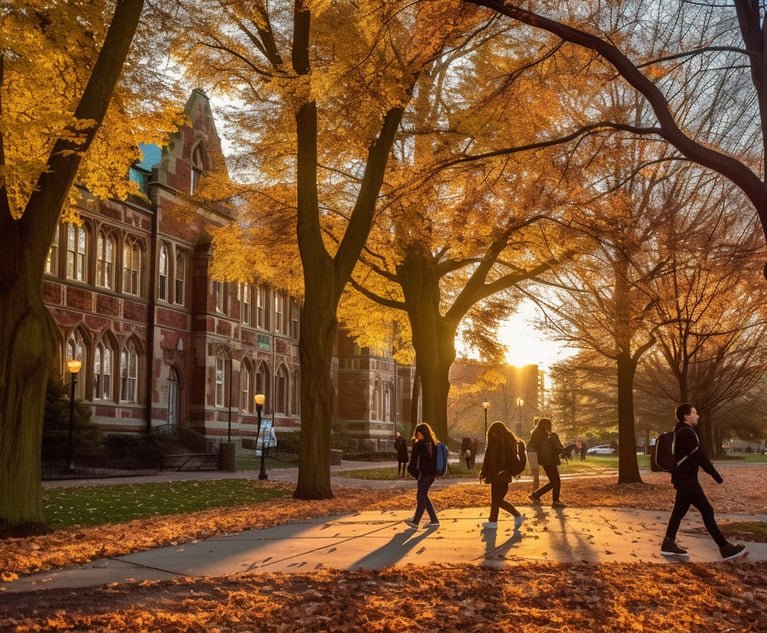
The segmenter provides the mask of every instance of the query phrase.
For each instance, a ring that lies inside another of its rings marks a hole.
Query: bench
[[[219,467],[219,453],[177,453],[173,454],[163,455],[161,468],[179,471],[204,470],[217,470]]]

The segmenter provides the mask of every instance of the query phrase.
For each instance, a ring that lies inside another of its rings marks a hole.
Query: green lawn
[[[560,465],[560,473],[591,473],[617,469],[617,456],[605,456],[593,457],[589,456],[586,460],[571,460]],[[366,469],[348,470],[334,473],[335,476],[369,480],[397,480],[397,467],[390,466]],[[463,462],[455,463],[450,462],[448,474],[443,478],[477,478],[481,468],[481,463],[477,462],[474,469],[468,470]],[[638,456],[640,467],[644,466],[649,467],[649,456]],[[527,468],[524,474],[529,474],[529,468]]]
[[[274,451],[265,457],[265,467],[267,472],[273,469],[291,468],[298,466],[298,455],[294,453],[287,453],[278,451]],[[261,459],[254,450],[238,450],[236,458],[236,466],[238,471],[249,470],[260,470],[260,463]]]
[[[231,480],[189,481],[59,488],[44,489],[42,495],[44,520],[49,527],[57,529],[74,526],[90,526],[128,521],[133,519],[181,513],[189,513],[206,509],[232,507],[261,502],[280,497],[291,496],[289,491],[256,487],[250,480]]]

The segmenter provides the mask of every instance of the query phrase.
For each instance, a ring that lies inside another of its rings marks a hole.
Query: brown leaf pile
[[[155,631],[167,633],[210,632],[394,633],[411,632],[531,632],[535,631],[582,632],[751,632],[767,630],[767,590],[763,580],[767,565],[742,563],[735,565],[603,565],[535,563],[499,570],[469,566],[412,566],[374,571],[329,571],[290,575],[266,574],[235,578],[166,581],[109,587],[86,592],[46,591],[44,601],[32,593],[14,597],[13,607],[0,608],[0,629],[23,633],[43,631]]]
[[[732,565],[607,565],[530,563],[500,570],[468,566],[405,567],[372,571],[328,571],[295,575],[261,574],[248,577],[188,580],[123,585],[81,592],[49,591],[17,595],[0,594],[0,630],[19,631],[301,631],[305,633],[316,631],[562,631],[767,631],[767,563],[740,562]],[[365,510],[412,509],[415,490],[366,490],[338,488],[334,499],[319,501],[278,500],[249,507],[145,519],[118,525],[58,531],[48,535],[0,541],[0,566],[4,580],[12,581],[16,574],[64,566],[110,556],[308,518]],[[674,497],[667,473],[643,473],[644,484],[617,485],[615,476],[563,481],[563,501],[574,507],[617,507],[670,510]],[[767,501],[764,497],[767,468],[755,466],[730,466],[721,469],[726,483],[719,487],[704,476],[700,477],[718,513],[767,514]],[[487,506],[490,487],[468,482],[451,483],[445,479],[430,495],[437,508]],[[513,504],[525,505],[530,485],[514,482],[508,497]],[[259,485],[280,486],[274,481]]]

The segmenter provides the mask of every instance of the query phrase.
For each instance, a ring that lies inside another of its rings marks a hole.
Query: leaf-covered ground
[[[302,575],[261,574],[237,579],[186,579],[109,587],[86,591],[54,591],[0,596],[0,630],[17,631],[339,631],[686,631],[767,631],[767,563],[752,563],[747,560],[734,563],[662,565],[645,564],[609,565],[526,563],[500,570],[470,566],[407,567],[372,571],[325,571]],[[336,498],[316,503],[284,499],[249,507],[199,512],[191,515],[145,519],[124,524],[59,531],[48,535],[0,541],[0,565],[5,581],[32,570],[48,569],[147,548],[287,522],[297,519],[368,509],[405,509],[413,507],[414,490],[358,490],[336,489]],[[666,474],[643,474],[644,484],[618,486],[613,478],[564,481],[563,500],[576,507],[603,506],[669,510],[674,496]],[[752,466],[722,468],[726,483],[720,487],[704,479],[704,484],[718,513],[767,514],[767,468]],[[486,506],[489,487],[460,483],[435,490],[432,496],[437,508]],[[524,505],[529,486],[514,483],[509,498],[514,503]],[[263,481],[254,485],[280,485]]]

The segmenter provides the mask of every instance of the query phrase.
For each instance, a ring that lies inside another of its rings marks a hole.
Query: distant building
[[[495,420],[501,420],[515,433],[524,438],[528,438],[535,418],[549,414],[544,409],[543,374],[535,364],[519,367],[508,365],[491,365],[468,359],[457,359],[453,364],[450,371],[451,394],[448,409],[448,428],[451,436],[458,440],[463,436],[483,436],[485,411],[482,402],[488,402],[487,417],[489,423]],[[500,373],[504,380],[501,384],[477,388],[483,381],[484,374],[490,370]]]
[[[209,275],[212,254],[208,227],[223,225],[232,219],[232,210],[224,206],[197,206],[191,198],[203,174],[224,162],[208,98],[196,89],[185,106],[190,121],[169,139],[166,147],[143,146],[144,160],[132,168],[130,177],[138,183],[145,198],[124,201],[95,199],[83,190],[79,209],[82,225],[61,224],[55,233],[45,271],[44,299],[60,331],[61,374],[67,382],[66,359],[77,358],[83,362],[77,381],[78,397],[92,403],[94,421],[107,433],[137,433],[165,426],[188,425],[200,431],[215,445],[231,436],[233,441],[256,436],[255,393],[265,393],[264,417],[274,417],[277,434],[301,428],[298,340],[302,307],[296,299],[266,283],[222,283]],[[394,396],[406,383],[394,380],[394,361],[353,349],[341,338],[339,348],[350,357],[339,356],[335,364],[336,405],[341,426],[363,444],[385,449],[394,438],[395,411],[402,411]]]

